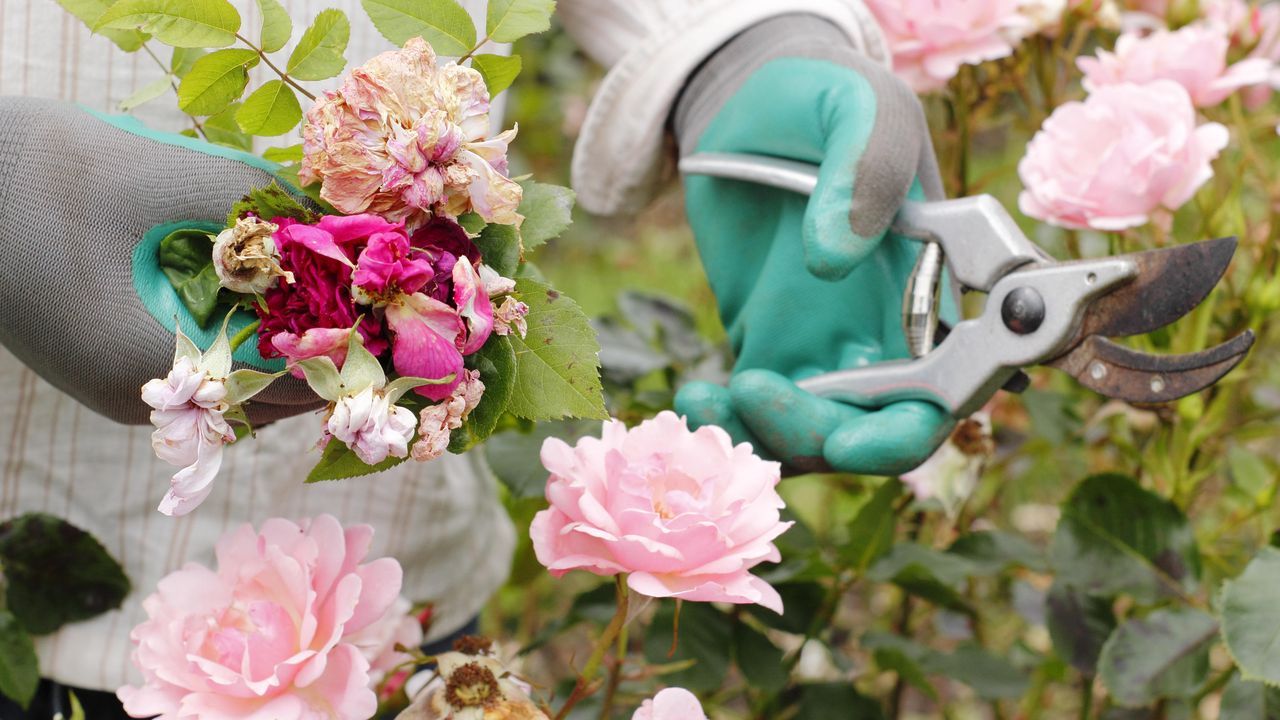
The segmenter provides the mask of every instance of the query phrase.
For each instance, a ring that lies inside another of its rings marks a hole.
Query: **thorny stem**
[[[171,86],[176,95],[179,91],[179,86],[168,66],[158,57],[148,44],[143,43],[142,48],[153,60],[167,76]],[[194,116],[188,115],[192,123],[194,128],[201,138],[207,141],[208,138],[202,123]]]
[[[623,574],[615,577],[617,593],[617,609],[610,623],[597,641],[570,694],[553,720],[564,720],[575,705],[590,695],[597,689],[592,682],[599,670],[605,654],[616,640],[627,622],[629,606],[629,592]]]
[[[266,52],[259,47],[255,45],[241,34],[236,33],[236,38],[242,42],[252,50],[256,52],[265,64],[281,78],[281,80],[292,87],[310,100],[315,101],[316,96],[301,86],[285,72],[272,63]]]

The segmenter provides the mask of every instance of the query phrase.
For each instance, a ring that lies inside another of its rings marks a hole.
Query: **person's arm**
[[[560,0],[557,12],[563,24],[587,54],[610,70],[591,104],[573,158],[573,183],[583,207],[594,213],[607,215],[641,208],[666,173],[671,157],[666,139],[667,123],[682,89],[698,67],[728,41],[748,29],[770,19],[790,14],[807,14],[831,23],[849,46],[875,62],[887,64],[890,56],[880,29],[860,0],[648,0]]]

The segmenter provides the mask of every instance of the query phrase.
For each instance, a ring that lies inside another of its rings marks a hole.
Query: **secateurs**
[[[904,203],[893,226],[896,233],[925,243],[904,297],[904,329],[913,358],[831,373],[802,380],[798,386],[817,395],[865,406],[879,406],[900,400],[927,400],[944,406],[958,419],[976,411],[1002,387],[1017,388],[1023,367],[1040,364],[1062,369],[1099,394],[1132,402],[1153,403],[1171,401],[1213,385],[1244,359],[1255,338],[1249,330],[1218,346],[1192,354],[1158,356],[1132,350],[1105,338],[1145,334],[1169,324],[1192,310],[1210,293],[1229,265],[1237,245],[1233,237],[1120,256],[1064,262],[1056,261],[1027,239],[1000,203],[989,195],[943,201]],[[810,195],[818,183],[815,165],[749,155],[699,154],[681,160],[681,172],[754,182]],[[962,288],[988,293],[988,300],[980,316],[958,322],[935,344],[937,296],[944,263]]]

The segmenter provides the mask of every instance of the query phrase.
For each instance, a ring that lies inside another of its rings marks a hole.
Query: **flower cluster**
[[[367,525],[344,528],[331,516],[323,515],[309,521],[267,520],[258,531],[246,524],[225,534],[216,546],[216,570],[192,562],[164,578],[143,604],[149,618],[132,630],[133,658],[144,679],[143,685],[121,687],[118,694],[127,712],[133,717],[236,719],[255,717],[291,720],[322,717],[340,720],[364,720],[374,715],[378,702],[372,685],[386,672],[409,658],[394,647],[419,645],[423,636],[400,594],[402,574],[399,564],[388,557],[365,562],[373,532]]]

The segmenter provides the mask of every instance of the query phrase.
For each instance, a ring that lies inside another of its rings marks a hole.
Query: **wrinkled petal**
[[[396,372],[403,376],[437,379],[453,376],[453,380],[446,384],[422,386],[416,392],[432,400],[440,400],[449,396],[460,381],[463,359],[457,342],[464,331],[463,322],[456,311],[444,303],[422,294],[405,295],[387,307],[386,316],[393,333],[392,356]]]

